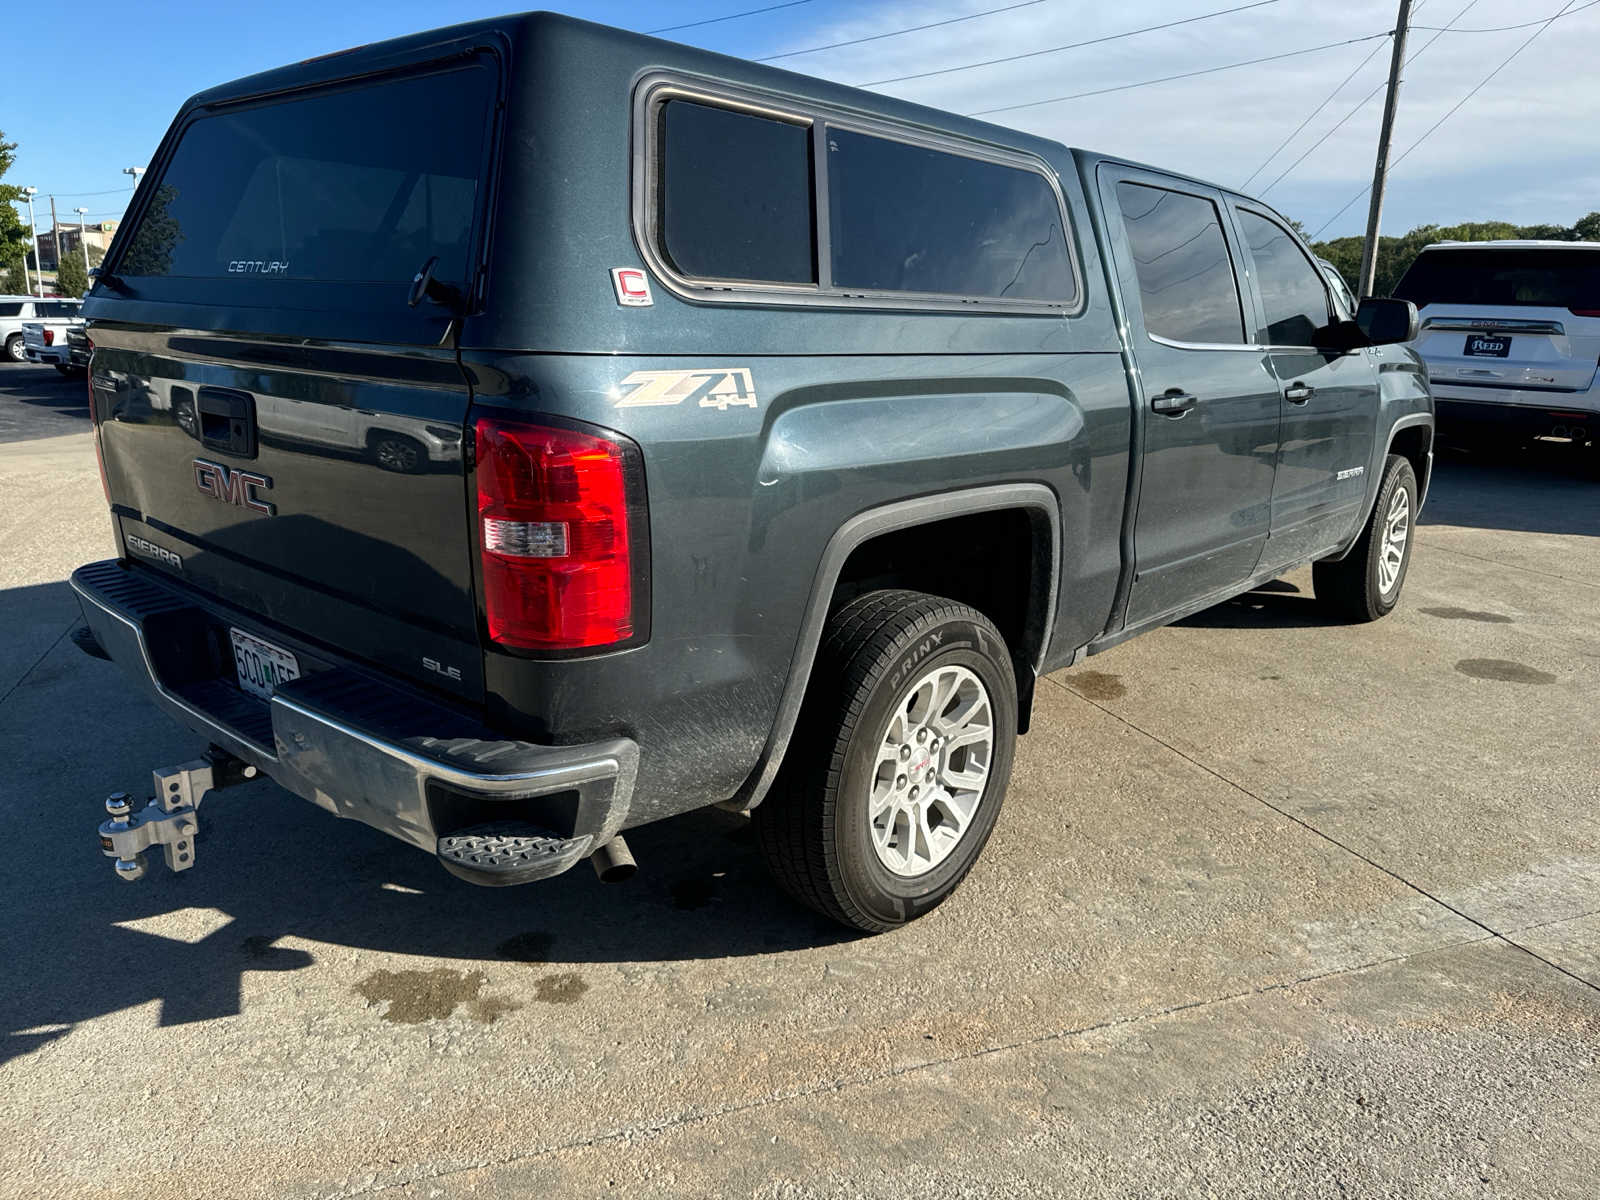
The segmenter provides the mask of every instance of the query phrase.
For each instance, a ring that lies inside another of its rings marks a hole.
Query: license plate
[[[264,699],[270,699],[276,686],[299,677],[298,661],[292,653],[236,628],[230,628],[238,684],[244,691]]]
[[[1503,336],[1497,337],[1478,335],[1468,335],[1464,348],[1464,356],[1504,358],[1508,356],[1512,338]]]

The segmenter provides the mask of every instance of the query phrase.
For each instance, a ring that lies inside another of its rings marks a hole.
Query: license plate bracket
[[[1464,357],[1487,357],[1508,358],[1512,340],[1509,336],[1472,334],[1467,336],[1463,350]]]
[[[238,628],[230,627],[229,632],[233,650],[237,684],[242,690],[264,700],[270,699],[276,686],[300,677],[298,661],[293,653]]]

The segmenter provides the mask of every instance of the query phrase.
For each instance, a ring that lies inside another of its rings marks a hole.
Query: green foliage
[[[128,249],[119,261],[118,273],[129,276],[164,275],[170,271],[173,251],[184,237],[179,221],[171,213],[171,206],[178,196],[177,189],[164,183],[156,191],[138,226],[137,234]]]
[[[0,130],[0,262],[9,267],[30,239],[25,226],[12,202],[23,198],[20,187],[5,183],[5,177],[13,165],[16,144],[5,141],[4,134]]]
[[[31,292],[31,280],[26,279],[20,258],[0,272],[0,294],[17,295],[25,295]]]
[[[62,259],[57,272],[57,288],[62,295],[81,298],[88,289],[89,278],[80,253],[69,252]]]
[[[1592,212],[1570,227],[1543,224],[1519,226],[1506,222],[1481,222],[1446,226],[1428,225],[1420,226],[1399,237],[1380,237],[1373,295],[1388,296],[1425,245],[1452,240],[1470,242],[1509,239],[1536,239],[1570,241],[1589,240],[1600,241],[1600,212]],[[1357,288],[1364,238],[1347,237],[1313,244],[1312,251],[1334,264],[1355,292]]]
[[[89,245],[88,250],[89,263],[91,267],[98,266],[103,260],[105,256],[105,250],[96,245]]]

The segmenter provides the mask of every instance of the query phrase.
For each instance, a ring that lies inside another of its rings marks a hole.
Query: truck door
[[[1142,462],[1134,529],[1135,572],[1123,625],[1134,626],[1249,580],[1267,539],[1279,435],[1279,387],[1266,360],[1247,330],[1239,265],[1230,249],[1220,192],[1153,172],[1104,164],[1099,180],[1141,393]]]
[[[1323,274],[1282,220],[1244,201],[1230,202],[1245,250],[1256,308],[1256,338],[1265,347],[1282,392],[1280,445],[1271,506],[1271,529],[1260,568],[1288,567],[1331,549],[1348,538],[1363,514],[1379,406],[1376,366],[1368,350],[1319,350],[1312,344],[1337,315]]]

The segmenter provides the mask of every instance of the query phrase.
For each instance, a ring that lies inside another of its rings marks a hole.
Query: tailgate
[[[474,596],[463,438],[471,394],[454,345],[451,309],[410,292],[413,278],[428,270],[449,296],[472,294],[481,263],[499,60],[471,50],[332,86],[205,105],[180,117],[143,185],[93,298],[91,383],[107,485],[127,556],[260,619],[242,634],[259,667],[274,662],[273,629],[474,701],[482,699],[482,661]]]
[[[1469,306],[1432,305],[1425,317],[1416,347],[1428,364],[1434,383],[1548,391],[1583,391],[1592,383],[1600,357],[1600,319],[1576,315],[1568,309],[1519,309],[1514,316],[1472,310]]]

